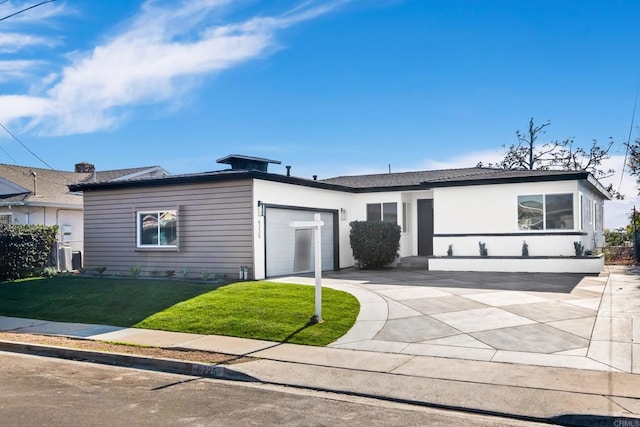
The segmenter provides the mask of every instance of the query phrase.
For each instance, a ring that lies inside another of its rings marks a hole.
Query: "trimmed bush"
[[[396,224],[390,222],[372,221],[354,221],[350,223],[351,228],[350,235],[350,243],[353,253],[355,259],[361,268],[372,269],[383,267],[393,262],[398,255],[400,244],[401,228]]]
[[[58,226],[30,225],[0,225],[0,280],[16,279],[33,276],[43,271],[46,261],[55,242],[58,230]]]

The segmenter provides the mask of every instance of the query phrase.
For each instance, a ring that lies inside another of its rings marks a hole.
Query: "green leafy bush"
[[[398,255],[400,244],[401,229],[398,225],[390,222],[370,221],[354,221],[350,223],[351,228],[350,235],[350,242],[354,258],[362,268],[380,268],[393,262]]]
[[[58,230],[58,226],[30,225],[0,225],[0,280],[8,280],[33,276],[42,272],[46,261],[55,243]]]

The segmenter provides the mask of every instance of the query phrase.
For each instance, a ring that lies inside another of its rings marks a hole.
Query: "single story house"
[[[395,221],[401,228],[400,257],[428,256],[428,268],[435,270],[549,271],[597,272],[602,268],[602,257],[576,257],[574,245],[577,241],[588,251],[603,245],[603,204],[610,196],[602,185],[589,173],[580,171],[536,171],[471,168],[350,176],[319,180],[290,176],[290,168],[283,174],[268,172],[268,166],[279,161],[232,154],[217,161],[231,165],[230,169],[157,178],[100,182],[87,182],[70,185],[70,190],[84,194],[85,266],[89,270],[103,265],[112,274],[128,274],[131,267],[140,266],[144,275],[162,275],[169,270],[195,277],[204,271],[238,277],[241,267],[249,267],[249,278],[259,279],[313,270],[313,249],[311,231],[290,228],[291,221],[309,221],[319,212],[324,223],[321,234],[323,270],[338,269],[355,265],[349,241],[350,222],[356,220]],[[489,256],[480,258],[479,242],[485,245]],[[521,256],[524,241],[528,246],[529,257]]]
[[[153,178],[169,175],[161,166],[142,167],[116,170],[96,171],[94,164],[84,162],[75,164],[74,172],[5,164],[0,164],[0,224],[29,224],[58,225],[60,229],[58,241],[73,252],[79,253],[83,252],[83,198],[81,193],[69,191],[68,185],[86,182],[115,182],[122,180]]]

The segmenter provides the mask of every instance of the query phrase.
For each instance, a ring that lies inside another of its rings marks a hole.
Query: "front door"
[[[418,256],[429,256],[433,255],[433,238],[434,230],[433,207],[433,199],[418,199],[417,202],[418,228]]]

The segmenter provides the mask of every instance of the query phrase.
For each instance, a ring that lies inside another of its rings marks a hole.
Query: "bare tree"
[[[490,163],[486,164],[478,163],[479,167],[490,167],[511,170],[515,169],[530,170],[557,170],[586,171],[591,173],[595,178],[600,179],[611,177],[616,170],[602,168],[603,161],[610,158],[609,152],[614,143],[612,139],[605,145],[600,145],[595,138],[587,149],[579,146],[575,148],[575,141],[571,138],[560,141],[552,141],[541,144],[537,140],[545,133],[545,129],[550,125],[550,120],[537,126],[531,117],[527,132],[516,131],[518,142],[507,147],[503,145],[506,151],[502,160],[496,163]],[[606,189],[616,198],[621,199],[624,197],[614,189],[612,184]],[[636,143],[638,157],[637,170],[640,175],[640,142]]]

